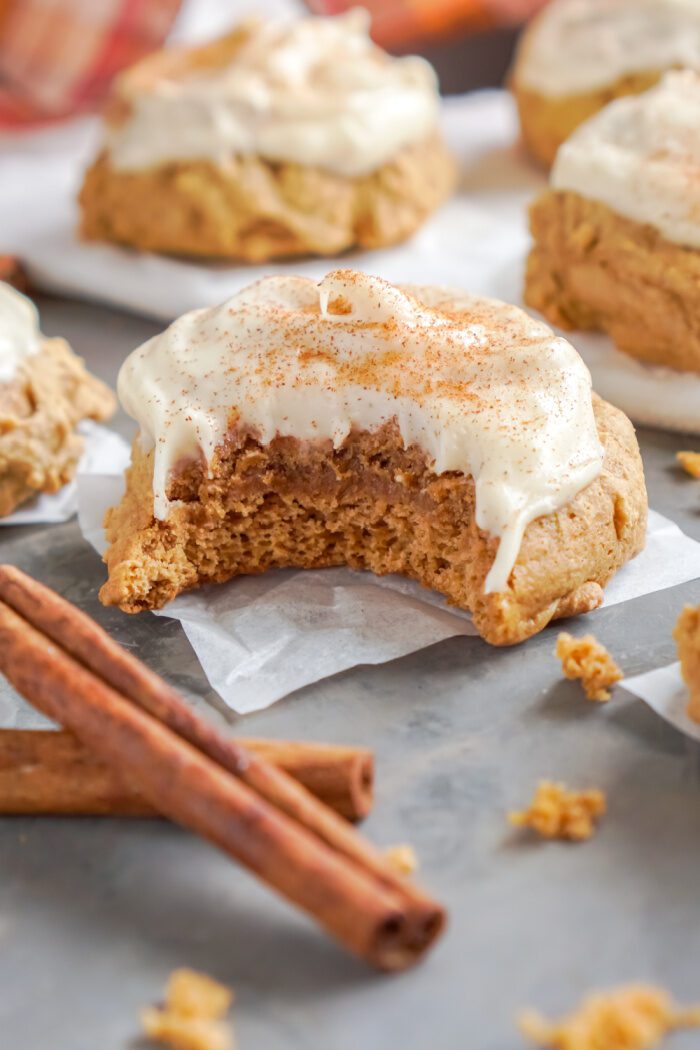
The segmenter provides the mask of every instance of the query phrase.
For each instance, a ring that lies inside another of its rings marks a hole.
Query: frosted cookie
[[[700,4],[695,0],[553,0],[533,21],[523,35],[511,75],[511,85],[517,103],[523,138],[530,152],[546,166],[551,164],[561,143],[585,120],[616,98],[641,92],[654,85],[665,71],[676,68],[687,68],[700,72]]]
[[[273,277],[257,282],[219,307],[188,313],[128,357],[119,376],[119,393],[124,408],[140,424],[122,502],[106,514],[108,580],[101,590],[102,601],[130,612],[160,607],[186,588],[278,567],[350,566],[379,573],[400,573],[442,593],[453,604],[471,611],[480,634],[495,645],[517,642],[537,632],[552,619],[597,608],[609,577],[644,546],[647,508],[642,467],[633,428],[624,415],[591,394],[590,374],[573,348],[544,325],[507,304],[428,286],[402,289],[365,274],[337,270],[318,284],[305,278]]]
[[[83,236],[154,251],[262,262],[270,258],[305,254],[334,255],[352,247],[373,248],[405,240],[452,191],[456,170],[438,131],[439,97],[436,76],[428,63],[417,57],[392,58],[371,42],[367,14],[357,10],[341,17],[249,22],[222,39],[193,50],[172,49],[149,57],[117,79],[102,152],[86,175],[80,196]]]
[[[700,76],[687,71],[668,74],[658,86],[641,95],[616,101],[581,126],[561,148],[551,174],[550,187],[531,207],[530,224],[535,243],[527,264],[525,299],[560,328],[606,330],[620,350],[645,362],[696,373],[700,372],[700,330],[695,320],[700,303]]]
[[[74,429],[81,419],[105,419],[115,410],[115,399],[107,387],[87,372],[82,362],[63,339],[47,339],[40,333],[36,309],[30,301],[7,284],[0,282],[0,517],[6,516],[38,492],[53,493],[73,478],[83,447],[83,439]]]

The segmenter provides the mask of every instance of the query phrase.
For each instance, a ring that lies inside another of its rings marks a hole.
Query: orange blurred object
[[[0,126],[13,126],[50,120],[97,106],[105,96],[114,74],[163,44],[181,5],[181,0],[0,0]]]
[[[356,6],[366,7],[372,18],[372,36],[377,43],[389,49],[400,49],[421,42],[442,39],[496,27],[518,25],[536,13],[549,0],[362,0],[358,5],[357,0],[306,0],[307,6],[315,14],[337,14]]]

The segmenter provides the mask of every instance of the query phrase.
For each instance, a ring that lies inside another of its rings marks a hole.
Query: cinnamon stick
[[[397,875],[386,859],[347,824],[288,775],[220,733],[192,711],[170,687],[112,641],[95,623],[55,594],[12,567],[0,565],[0,668],[18,690],[43,712],[73,732],[88,748],[113,767],[158,810],[215,843],[308,913],[351,950],[382,969],[403,969],[417,961],[444,925],[444,910],[414,885]]]
[[[244,750],[234,738],[225,736],[214,726],[200,717],[171,686],[118,644],[89,617],[55,593],[12,566],[0,564],[0,599],[12,608],[115,690],[127,697],[225,769],[237,776],[256,792],[312,831],[328,844],[371,870],[377,878],[393,886],[396,880],[395,872],[382,854],[373,849],[327,807],[318,805],[313,796],[281,771]],[[401,886],[402,895],[413,896],[412,886]],[[420,907],[425,899],[420,892],[414,903]]]
[[[155,817],[159,813],[135,790],[127,786],[115,771],[89,752],[72,734],[60,731],[3,729],[0,733],[0,815],[58,815]],[[347,819],[358,820],[366,816],[372,804],[373,758],[370,750],[362,748],[288,741],[244,739],[240,743],[288,773],[320,799]]]

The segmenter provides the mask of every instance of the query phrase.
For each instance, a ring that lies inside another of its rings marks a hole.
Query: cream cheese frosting
[[[593,415],[590,374],[571,345],[516,307],[443,289],[423,287],[398,288],[367,274],[342,270],[329,273],[319,284],[302,277],[269,277],[255,283],[220,306],[189,312],[131,354],[120,371],[118,390],[124,408],[138,423],[144,448],[154,448],[154,515],[164,520],[172,509],[166,493],[170,471],[184,460],[202,455],[208,464],[231,425],[249,427],[264,444],[281,434],[304,441],[329,439],[339,448],[353,428],[372,431],[395,419],[406,446],[417,445],[427,454],[435,472],[459,471],[475,477],[477,526],[500,539],[497,555],[486,581],[486,592],[505,589],[528,523],[566,504],[601,472],[603,454]]]
[[[550,96],[584,93],[604,87],[629,74],[652,71],[662,72],[675,67],[689,68],[700,72],[700,3],[696,0],[553,0],[538,17],[528,31],[518,56],[516,78],[519,86]]]
[[[669,241],[700,250],[700,76],[690,71],[668,73],[657,86],[640,95],[622,98],[610,104],[579,127],[559,149],[551,175],[553,189],[576,193],[604,204],[623,217],[654,227]]]
[[[7,382],[13,379],[23,359],[39,351],[41,344],[41,337],[37,310],[31,301],[8,284],[0,281],[0,382]]]
[[[129,117],[109,131],[108,144],[111,165],[117,170],[138,170],[175,161],[204,160],[223,165],[232,155],[259,156],[273,162],[292,162],[319,167],[346,177],[360,176],[379,168],[403,148],[427,138],[437,125],[439,95],[433,67],[419,57],[392,58],[374,44],[369,37],[369,15],[357,9],[343,16],[253,22],[247,28],[247,39],[226,66],[177,76],[162,76],[129,99]]]

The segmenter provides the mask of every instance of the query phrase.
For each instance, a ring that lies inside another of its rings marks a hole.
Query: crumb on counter
[[[696,722],[700,722],[700,606],[685,605],[680,614],[673,631],[673,636],[676,641],[682,676],[689,690],[689,700],[687,710],[688,716]]]
[[[508,813],[508,820],[514,827],[531,828],[545,838],[559,838],[574,841],[581,841],[589,839],[595,830],[595,819],[605,813],[606,802],[604,793],[597,789],[579,791],[567,789],[564,784],[543,780],[539,784],[529,808],[523,811]]]
[[[173,972],[168,980],[163,1007],[148,1007],[140,1013],[143,1028],[147,1038],[160,1042],[177,1050],[233,1050],[234,1045],[230,1027],[222,1020],[230,1007],[234,997],[232,991],[206,975],[184,968]]]
[[[693,478],[700,479],[700,452],[690,451],[680,451],[676,453],[676,459],[685,472]]]
[[[556,647],[556,656],[561,660],[563,673],[568,679],[579,679],[589,700],[603,702],[610,699],[609,687],[623,678],[623,674],[614,659],[603,645],[592,635],[587,635],[577,638],[566,632],[562,632],[558,635]]]
[[[207,975],[182,967],[171,974],[166,988],[165,1005],[170,1010],[184,1016],[193,1016],[209,1019],[221,1019],[229,1010],[233,1001],[233,994],[231,990]]]
[[[586,997],[578,1008],[558,1022],[549,1022],[534,1011],[527,1011],[519,1018],[519,1028],[523,1036],[536,1045],[553,1050],[652,1050],[669,1031],[680,1028],[700,1027],[700,1006],[684,1009],[677,1007],[668,993],[660,988],[644,985],[629,985],[607,992],[597,992]]]
[[[416,871],[418,867],[418,860],[415,851],[411,845],[407,844],[402,844],[389,847],[385,850],[385,857],[396,870],[400,874],[409,875]]]

